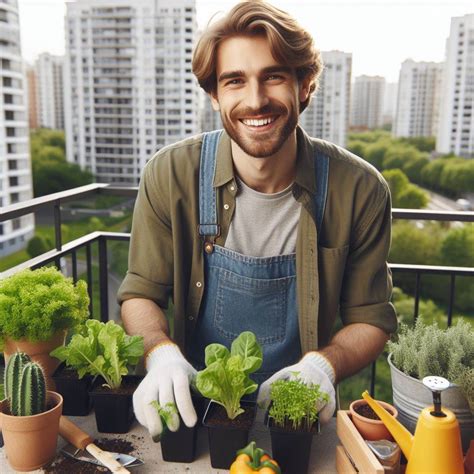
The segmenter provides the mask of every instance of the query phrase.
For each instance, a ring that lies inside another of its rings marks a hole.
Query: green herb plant
[[[66,277],[54,267],[45,267],[34,270],[26,269],[0,281],[0,345],[8,338],[15,340],[24,339],[31,341],[45,341],[51,338],[57,331],[76,327],[87,319],[88,313],[89,299],[86,282],[81,280],[74,284],[72,279]]]
[[[472,411],[474,407],[474,331],[472,326],[467,322],[460,320],[450,328],[444,329],[439,328],[437,324],[425,325],[419,318],[413,327],[402,324],[396,340],[388,341],[388,348],[392,355],[392,362],[401,371],[408,375],[421,380],[425,376],[433,375],[442,376],[458,386],[468,401]]]
[[[329,395],[325,392],[321,392],[319,384],[305,384],[299,377],[291,380],[283,379],[279,379],[271,384],[270,393],[270,401],[269,416],[274,420],[274,425],[285,429],[289,423],[293,430],[304,431],[311,431],[313,425],[318,418],[319,409],[323,404],[329,400]],[[296,377],[299,374],[295,372]]]
[[[121,326],[112,321],[105,323],[94,320],[88,320],[80,331],[72,337],[68,345],[59,347],[52,351],[51,355],[66,363],[66,365],[76,370],[80,379],[87,374],[94,376],[101,376],[105,381],[104,385],[112,389],[120,387],[123,376],[128,374],[129,366],[135,366],[144,353],[143,336],[128,336]]]
[[[211,399],[225,408],[228,418],[232,420],[245,411],[240,407],[240,401],[243,396],[255,392],[259,386],[248,376],[261,367],[263,359],[262,350],[255,336],[252,332],[247,331],[242,333],[232,342],[230,351],[224,346],[220,344],[209,344],[205,350],[205,369],[197,373],[196,380],[196,387],[203,396]]]

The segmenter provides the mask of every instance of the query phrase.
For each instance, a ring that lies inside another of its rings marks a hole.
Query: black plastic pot
[[[115,390],[111,390],[101,386],[105,383],[102,378],[97,378],[92,387],[89,393],[92,400],[96,418],[97,430],[102,433],[127,433],[129,430],[135,418],[133,410],[133,393],[141,381],[143,377],[132,375],[123,377],[121,388]]]
[[[317,422],[313,425],[312,431],[296,431],[273,426],[273,420],[266,413],[266,423],[270,431],[272,450],[272,458],[276,460],[280,467],[282,474],[294,474],[292,473],[304,474],[308,472],[309,463],[311,452],[311,447],[314,434],[319,431],[319,426]]]
[[[56,386],[56,391],[62,395],[63,399],[63,415],[76,416],[85,416],[89,414],[92,406],[92,401],[89,396],[89,392],[93,378],[90,376],[85,376],[81,379],[78,378],[77,372],[73,369],[67,368],[63,362],[53,374],[52,378]]]
[[[249,425],[241,428],[235,424],[236,420],[227,420],[228,424],[216,426],[212,421],[213,417],[222,407],[215,402],[211,401],[208,406],[203,419],[203,425],[208,429],[209,447],[212,468],[223,469],[229,469],[236,456],[236,452],[240,449],[244,448],[248,443],[248,438],[249,432],[256,414],[256,406],[255,402],[249,401],[242,401],[241,406],[247,411],[251,412]]]

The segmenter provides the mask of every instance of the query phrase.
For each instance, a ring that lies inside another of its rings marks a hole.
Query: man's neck
[[[241,180],[248,186],[257,191],[264,193],[276,193],[285,189],[294,181],[296,173],[296,161],[297,153],[296,130],[286,141],[278,152],[273,155],[263,158],[256,158],[245,153],[232,139],[231,144],[233,163],[236,171]]]

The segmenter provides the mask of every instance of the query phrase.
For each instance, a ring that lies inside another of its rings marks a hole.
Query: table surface
[[[136,450],[130,454],[141,458],[146,463],[142,466],[130,469],[131,473],[142,474],[147,473],[151,474],[164,473],[169,474],[190,473],[194,474],[223,473],[229,471],[220,469],[213,469],[210,464],[208,450],[207,428],[199,427],[196,451],[196,459],[192,464],[163,462],[160,444],[153,442],[144,428],[135,422],[129,433],[117,435],[98,433],[95,424],[95,418],[93,414],[86,417],[68,417],[78,426],[95,438],[116,438],[130,441]],[[335,459],[335,453],[336,447],[339,443],[336,432],[336,418],[333,418],[327,425],[323,426],[320,433],[314,436],[311,455],[309,473],[328,474],[336,474]],[[271,452],[271,446],[269,433],[263,423],[263,412],[258,409],[256,421],[250,433],[249,440],[255,440],[258,446]],[[0,448],[0,473],[5,474],[11,474],[15,473],[6,460],[4,449]],[[59,437],[58,450],[66,444],[63,439]],[[43,470],[38,470],[34,473],[41,473]]]

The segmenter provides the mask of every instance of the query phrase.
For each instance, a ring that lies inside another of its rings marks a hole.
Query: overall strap
[[[329,166],[329,157],[320,152],[316,152],[315,157],[316,191],[314,198],[315,212],[315,217],[318,235],[319,236],[321,231],[326,203],[328,182]]]
[[[216,190],[213,185],[216,165],[216,157],[219,140],[223,130],[217,130],[210,132],[204,133],[203,138],[200,157],[199,184],[199,233],[203,238],[210,237],[215,237],[219,235],[220,231],[217,220],[216,197]]]

